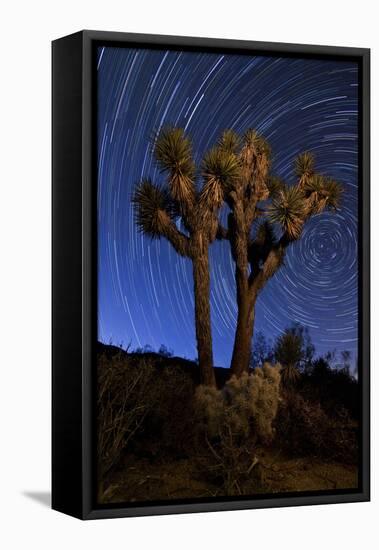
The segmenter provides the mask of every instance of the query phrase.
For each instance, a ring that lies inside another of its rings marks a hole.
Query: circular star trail
[[[195,162],[199,163],[205,151],[212,146],[226,127],[241,133],[252,126],[267,138],[272,148],[274,171],[289,182],[294,182],[293,162],[296,155],[305,150],[315,153],[317,170],[340,181],[344,188],[342,205],[338,214],[322,213],[309,221],[300,240],[288,249],[284,265],[263,290],[257,302],[255,328],[274,340],[290,323],[297,322],[308,327],[318,354],[334,350],[349,350],[356,358],[358,311],[357,299],[358,171],[358,66],[352,61],[292,58],[101,47],[98,51],[97,75],[98,109],[98,336],[101,341],[138,347],[148,345],[157,350],[162,343],[179,355],[191,358],[196,357],[193,286],[190,261],[177,255],[164,239],[154,241],[138,232],[134,222],[131,198],[135,184],[145,176],[163,182],[152,155],[151,139],[165,124],[183,127],[193,140]],[[215,365],[228,367],[231,355],[236,317],[234,266],[227,242],[216,242],[210,248],[212,325]]]

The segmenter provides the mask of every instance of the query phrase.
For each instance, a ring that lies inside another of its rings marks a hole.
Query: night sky
[[[165,239],[153,240],[138,233],[134,220],[131,199],[135,185],[142,177],[150,177],[156,182],[164,181],[154,161],[151,144],[152,136],[164,125],[184,127],[193,140],[195,162],[199,163],[205,151],[213,145],[226,127],[242,133],[251,126],[268,138],[272,148],[274,172],[288,181],[294,182],[293,163],[295,156],[306,149],[315,153],[318,171],[331,176],[343,184],[344,194],[341,210],[337,214],[323,213],[307,223],[301,240],[288,249],[284,267],[268,282],[257,302],[255,328],[272,340],[294,321],[308,327],[318,355],[330,350],[351,350],[353,362],[356,358],[358,310],[357,299],[358,117],[358,67],[354,62],[137,49],[98,48],[98,265],[98,336],[101,341],[136,348],[148,344],[156,351],[162,343],[176,354],[192,359],[196,357],[193,286],[190,260],[179,257]],[[216,242],[210,247],[212,284],[211,291],[212,325],[215,365],[228,367],[231,356],[236,316],[234,267],[228,242]]]

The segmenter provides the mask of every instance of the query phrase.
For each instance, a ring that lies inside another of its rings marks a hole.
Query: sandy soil
[[[225,495],[215,484],[207,481],[206,473],[199,471],[199,466],[187,459],[179,460],[171,463],[163,462],[152,463],[147,459],[140,459],[134,462],[132,456],[128,462],[108,480],[107,488],[101,501],[113,503],[213,497]],[[289,458],[275,452],[261,451],[259,455],[259,461],[256,467],[255,475],[259,474],[260,482],[254,494],[312,491],[356,488],[358,484],[358,471],[356,466],[318,460],[311,458]]]

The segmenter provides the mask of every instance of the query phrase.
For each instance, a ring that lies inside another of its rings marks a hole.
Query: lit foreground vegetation
[[[313,360],[306,370],[297,373],[296,379],[284,382],[282,376],[287,371],[278,364],[266,363],[240,376],[227,379],[228,369],[215,368],[217,387],[201,385],[196,363],[163,353],[143,352],[126,352],[112,346],[100,345],[98,363],[98,500],[104,502],[153,501],[276,493],[329,489],[357,487],[357,448],[358,384],[346,370],[332,370],[324,358]]]

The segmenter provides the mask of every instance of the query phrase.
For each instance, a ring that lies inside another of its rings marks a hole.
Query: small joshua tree
[[[200,371],[202,383],[209,386],[215,386],[213,362],[209,293],[210,289],[209,259],[208,247],[215,239],[219,229],[218,212],[223,203],[222,189],[237,175],[238,163],[237,158],[221,156],[218,151],[212,151],[204,157],[201,167],[203,184],[199,190],[195,182],[196,169],[192,156],[192,147],[189,139],[181,128],[169,128],[161,131],[156,140],[154,150],[155,156],[162,173],[166,174],[167,178],[164,185],[159,185],[148,179],[142,180],[136,189],[133,199],[136,215],[136,222],[142,232],[154,238],[166,238],[178,254],[191,260],[193,269],[196,336]],[[175,222],[180,217],[185,230],[180,230]]]
[[[235,264],[236,292],[238,310],[237,323],[231,365],[231,372],[238,377],[249,369],[256,303],[259,294],[269,280],[278,270],[283,263],[288,246],[300,238],[306,221],[313,215],[327,209],[335,211],[339,204],[342,190],[340,185],[331,179],[316,173],[314,158],[311,153],[306,152],[298,156],[295,161],[296,184],[290,185],[270,173],[271,155],[270,148],[266,140],[254,130],[249,129],[241,139],[233,130],[226,130],[213,153],[215,160],[214,172],[218,172],[220,181],[227,183],[222,186],[221,196],[230,208],[227,228],[219,228],[217,237],[229,239],[232,254]],[[235,163],[238,165],[238,176],[226,178],[221,167]]]
[[[298,366],[304,357],[303,346],[303,342],[300,334],[295,331],[288,329],[277,339],[274,351],[276,360],[282,365],[281,374],[282,382],[284,386],[292,386],[300,377],[300,373],[298,369]]]

